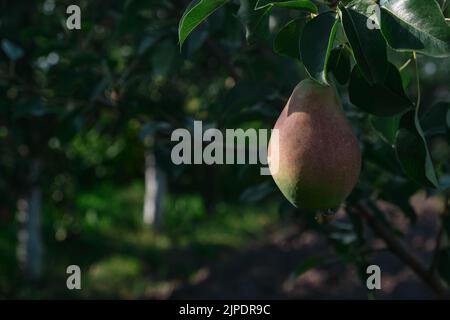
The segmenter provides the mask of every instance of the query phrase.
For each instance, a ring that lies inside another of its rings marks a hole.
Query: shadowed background
[[[323,236],[330,226],[316,222],[313,215],[296,210],[285,201],[270,176],[259,176],[259,165],[174,165],[170,158],[170,133],[177,128],[192,128],[193,120],[203,120],[203,127],[230,128],[271,128],[295,85],[306,76],[301,62],[275,55],[270,49],[274,35],[296,12],[276,10],[267,18],[265,37],[246,38],[242,22],[249,18],[241,1],[232,1],[216,12],[191,35],[180,52],[177,31],[178,23],[188,3],[184,1],[129,0],[125,1],[18,1],[0,1],[0,298],[120,298],[124,299],[217,298],[432,298],[432,293],[408,267],[384,249],[384,243],[365,230],[368,241],[376,250],[367,255],[367,261],[352,260],[357,241],[349,216],[341,209],[332,223],[333,237]],[[425,198],[425,192],[408,183],[381,139],[371,128],[368,117],[349,103],[345,91],[339,87],[347,114],[362,145],[364,166],[359,188],[383,191],[396,180],[389,202],[379,200],[379,206],[396,230],[405,234],[407,241],[427,262],[432,260],[438,216],[444,209],[440,197]],[[431,59],[420,57],[423,105],[449,99],[449,59]],[[382,291],[369,293],[361,276],[361,269],[368,261],[379,264],[383,270]],[[72,264],[80,265],[82,273],[82,290],[69,291],[66,287],[66,267]],[[80,5],[82,14],[82,30],[66,30],[66,7],[71,4]],[[430,142],[432,154],[437,160],[448,157],[448,141],[441,138]],[[403,61],[405,55],[389,52],[393,61]],[[409,81],[414,78],[412,70],[406,69],[403,77]]]

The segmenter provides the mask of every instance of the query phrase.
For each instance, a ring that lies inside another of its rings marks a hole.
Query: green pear
[[[339,206],[351,192],[357,182],[360,173],[361,159],[360,149],[356,138],[333,88],[321,85],[315,81],[307,79],[302,81],[297,85],[277,121],[271,135],[268,148],[268,163],[270,171],[277,185],[286,198],[296,207],[314,210],[322,210],[335,208]]]

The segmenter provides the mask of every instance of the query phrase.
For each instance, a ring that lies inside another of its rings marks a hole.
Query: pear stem
[[[411,63],[412,59],[411,58],[407,60],[399,69],[399,71],[402,71],[404,69]]]

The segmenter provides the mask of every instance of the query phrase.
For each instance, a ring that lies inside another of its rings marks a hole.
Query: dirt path
[[[271,232],[263,239],[253,244],[205,269],[195,282],[179,287],[170,298],[213,299],[349,299],[367,299],[367,291],[358,279],[355,268],[346,266],[339,262],[310,270],[296,279],[291,275],[306,258],[316,255],[325,255],[333,257],[333,253],[323,239],[311,231],[302,230],[299,226],[282,226]],[[433,297],[432,293],[411,270],[389,252],[380,252],[373,257],[373,263],[378,264],[382,271],[382,289],[374,293],[377,299],[428,299]],[[416,226],[411,227],[402,214],[391,208],[386,208],[389,217],[398,228],[407,234],[407,241],[424,260],[430,261],[435,244],[434,238],[437,218],[435,205],[420,197],[413,200],[419,218]],[[378,239],[378,244],[383,244]]]

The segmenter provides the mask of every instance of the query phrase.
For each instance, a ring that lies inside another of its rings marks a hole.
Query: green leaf
[[[402,168],[406,175],[412,180],[421,185],[434,188],[438,186],[438,182],[437,179],[426,142],[417,116],[415,111],[411,110],[403,115],[400,121],[399,129],[396,136],[395,147],[397,157]]]
[[[407,68],[405,68],[401,70],[400,73],[402,80],[402,84],[404,89],[407,90],[412,82],[413,78],[413,73],[407,72]]]
[[[339,83],[343,85],[348,82],[351,72],[351,65],[350,58],[348,54],[346,49],[342,47],[332,49],[330,56],[328,64],[328,71],[332,72],[335,78]]]
[[[399,115],[389,117],[383,117],[371,116],[370,121],[373,127],[383,140],[391,145],[394,145],[395,141],[396,134],[398,130],[400,122],[401,116]]]
[[[294,277],[298,277],[310,270],[319,266],[325,262],[327,260],[323,257],[318,256],[316,257],[312,257],[308,258],[297,267],[293,274]]]
[[[290,21],[279,31],[274,40],[273,47],[275,53],[297,59],[300,59],[299,46],[300,35],[304,26],[305,22],[304,18],[299,18]]]
[[[266,38],[269,34],[269,28],[268,19],[271,8],[270,6],[264,8],[260,10],[254,10],[255,7],[258,0],[240,0],[240,7],[237,14],[238,17],[245,29],[247,42],[252,43],[257,37]]]
[[[317,14],[318,10],[316,6],[312,1],[306,0],[301,0],[281,1],[259,0],[256,5],[255,10],[257,10],[269,7],[275,7],[286,8],[291,9],[302,10]]]
[[[393,176],[397,176],[399,175],[406,180],[402,173],[402,169],[398,161],[395,150],[392,145],[382,143],[374,145],[369,144],[365,146],[364,155],[367,160],[367,162],[376,166],[378,172],[384,172],[389,174]],[[376,176],[371,177],[372,182],[378,178],[379,173],[376,173]],[[372,183],[370,188],[372,188]]]
[[[178,32],[179,33],[179,37],[180,49],[191,32],[199,25],[209,16],[215,11],[227,2],[229,0],[193,0],[190,4],[185,11],[180,21]]]
[[[429,56],[438,57],[445,57],[450,55],[450,28],[446,22],[439,6],[435,0],[391,0],[382,2],[381,13],[381,29],[384,36],[390,46],[394,49],[401,51],[416,51]]]
[[[341,5],[340,8],[342,19],[342,23],[344,31],[352,49],[356,61],[365,79],[371,84],[383,82],[387,72],[388,66],[386,47],[386,43],[380,31],[376,28],[370,29],[367,26],[368,17],[364,14],[352,8],[347,8]]]
[[[338,24],[334,12],[324,12],[308,22],[304,28],[300,42],[300,52],[303,64],[311,77],[315,80],[323,84],[328,84],[327,77],[327,66],[333,45],[336,28]]]
[[[412,107],[412,103],[406,95],[403,89],[400,75],[397,68],[389,62],[388,69],[385,79],[382,83],[370,85],[363,76],[359,66],[355,66],[352,72],[349,85],[349,96],[351,103],[358,107],[364,111],[379,116],[392,116],[400,113]]]
[[[4,38],[1,42],[1,46],[4,52],[9,59],[13,61],[16,61],[23,57],[24,53],[24,50],[10,41]]]
[[[432,106],[428,112],[424,114],[420,121],[425,135],[445,134],[450,128],[450,102],[439,102]]]

